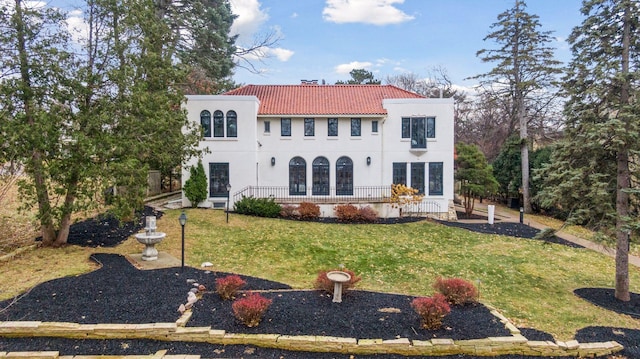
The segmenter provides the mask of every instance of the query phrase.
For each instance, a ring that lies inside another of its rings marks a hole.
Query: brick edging
[[[349,354],[397,354],[409,356],[430,356],[463,354],[483,356],[493,356],[507,354],[513,354],[535,356],[579,356],[584,357],[608,355],[623,350],[623,346],[614,341],[595,343],[580,343],[574,340],[565,342],[529,341],[514,327],[511,336],[468,340],[434,339],[422,341],[403,338],[389,340],[375,339],[361,339],[325,336],[294,336],[274,334],[251,334],[229,333],[209,327],[185,327],[180,325],[184,317],[174,323],[127,324],[84,324],[57,322],[21,321],[10,321],[0,322],[0,336],[9,337],[60,337],[78,339],[151,339],[167,341],[178,341],[201,342],[224,345],[241,344],[296,351],[329,352]],[[56,359],[59,355],[55,352],[0,352],[0,359]]]

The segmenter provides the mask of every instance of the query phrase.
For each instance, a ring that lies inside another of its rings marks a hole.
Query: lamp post
[[[229,221],[229,196],[231,188],[230,182],[229,184],[228,182],[226,186],[227,194],[227,200],[226,219],[226,223],[230,222]]]
[[[181,260],[181,269],[183,272],[184,268],[184,262],[185,242],[185,226],[187,219],[186,213],[183,210],[181,214],[179,217],[179,222],[182,228],[182,234],[181,239],[182,237],[181,255],[182,253]]]

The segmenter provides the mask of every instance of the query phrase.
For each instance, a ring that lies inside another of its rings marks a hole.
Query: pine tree
[[[184,190],[185,195],[191,203],[192,207],[197,207],[199,203],[200,203],[206,199],[208,194],[207,185],[207,179],[204,167],[200,159],[197,166],[190,167],[190,177],[185,181]]]
[[[530,194],[529,165],[529,149],[531,142],[528,133],[528,122],[533,116],[527,110],[534,107],[533,102],[538,101],[543,96],[548,98],[549,92],[544,92],[552,88],[555,80],[555,75],[560,72],[560,62],[554,59],[553,48],[549,46],[551,39],[551,32],[538,30],[541,26],[538,16],[529,14],[525,11],[526,5],[523,0],[515,0],[514,7],[498,15],[498,22],[490,26],[495,30],[485,37],[485,41],[492,40],[498,45],[497,49],[490,50],[486,49],[480,50],[477,54],[483,62],[497,63],[490,72],[473,77],[482,80],[483,87],[506,103],[510,106],[510,116],[513,122],[518,124],[519,128],[521,158],[522,190],[525,213],[532,213]]]
[[[477,146],[463,143],[457,143],[456,148],[457,159],[456,161],[457,167],[455,175],[455,180],[460,183],[460,191],[463,196],[464,205],[466,214],[469,215],[473,212],[476,197],[483,197],[496,192],[499,186],[493,175],[493,169]]]
[[[637,162],[640,148],[640,105],[638,101],[640,72],[640,5],[635,0],[588,0],[583,3],[582,12],[585,18],[581,25],[574,28],[568,40],[572,47],[573,56],[563,85],[568,99],[565,110],[566,121],[565,140],[553,154],[551,164],[541,176],[546,178],[547,185],[543,195],[549,203],[556,203],[573,212],[572,219],[585,221],[591,217],[591,224],[601,230],[615,232],[616,252],[615,297],[623,301],[630,301],[628,266],[629,235],[632,230],[640,228],[638,217],[637,190],[638,170]]]

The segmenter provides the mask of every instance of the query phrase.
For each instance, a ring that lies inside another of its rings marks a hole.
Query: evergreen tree
[[[368,71],[364,69],[354,69],[350,71],[350,75],[352,79],[345,82],[343,81],[337,81],[336,84],[367,84],[380,85],[382,81],[375,79],[375,78],[372,72]]]
[[[476,197],[483,197],[494,193],[498,188],[498,184],[493,175],[492,167],[487,162],[485,157],[477,146],[461,143],[455,145],[457,154],[455,180],[460,183],[460,190],[463,198],[466,215],[470,215],[473,211]]]
[[[483,85],[491,94],[500,98],[510,106],[509,114],[513,122],[518,124],[519,130],[521,157],[522,191],[525,213],[532,213],[530,196],[529,161],[529,149],[531,142],[528,132],[529,122],[533,117],[529,110],[538,106],[533,103],[549,96],[548,90],[553,86],[556,74],[560,73],[559,62],[554,59],[553,50],[549,45],[552,39],[549,31],[539,31],[541,26],[538,15],[527,14],[525,0],[515,0],[514,7],[498,15],[498,21],[490,27],[495,30],[485,37],[485,40],[493,40],[499,47],[493,50],[485,49],[478,51],[477,55],[484,62],[489,62],[497,64],[491,71],[474,77],[481,79]]]
[[[185,195],[191,203],[192,207],[197,207],[200,202],[204,201],[207,197],[208,192],[207,185],[207,179],[204,167],[200,159],[197,166],[190,167],[190,177],[185,181],[184,190]]]
[[[615,297],[623,301],[630,301],[628,266],[629,232],[639,229],[637,193],[638,167],[635,163],[640,149],[640,105],[638,98],[640,71],[640,5],[635,0],[585,0],[581,11],[586,16],[581,25],[574,28],[568,40],[572,47],[573,56],[564,83],[567,100],[565,111],[566,120],[565,131],[566,139],[553,154],[551,163],[542,175],[547,184],[542,197],[550,204],[557,204],[572,211],[572,220],[588,221],[599,229],[614,231],[616,240],[616,260]]]
[[[73,42],[66,28],[65,15],[54,9],[40,4],[30,9],[20,0],[4,5],[0,7],[0,45],[3,49],[0,60],[0,105],[3,115],[0,130],[8,145],[0,147],[1,158],[14,158],[23,163],[28,179],[20,183],[21,194],[29,205],[37,205],[44,246],[60,246],[66,243],[73,213],[94,206],[105,188],[110,187],[119,189],[112,210],[121,217],[129,217],[135,209],[141,208],[147,182],[147,170],[152,167],[163,169],[172,168],[196,153],[200,131],[197,126],[190,126],[181,107],[183,97],[178,88],[185,78],[184,68],[174,62],[176,52],[174,35],[168,21],[161,16],[154,0],[88,0],[84,12],[87,32]]]

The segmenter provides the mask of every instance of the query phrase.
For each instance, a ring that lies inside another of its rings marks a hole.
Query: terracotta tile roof
[[[382,106],[382,99],[423,98],[423,96],[389,85],[247,85],[223,94],[226,95],[255,95],[260,101],[259,115],[383,115],[387,112]]]

